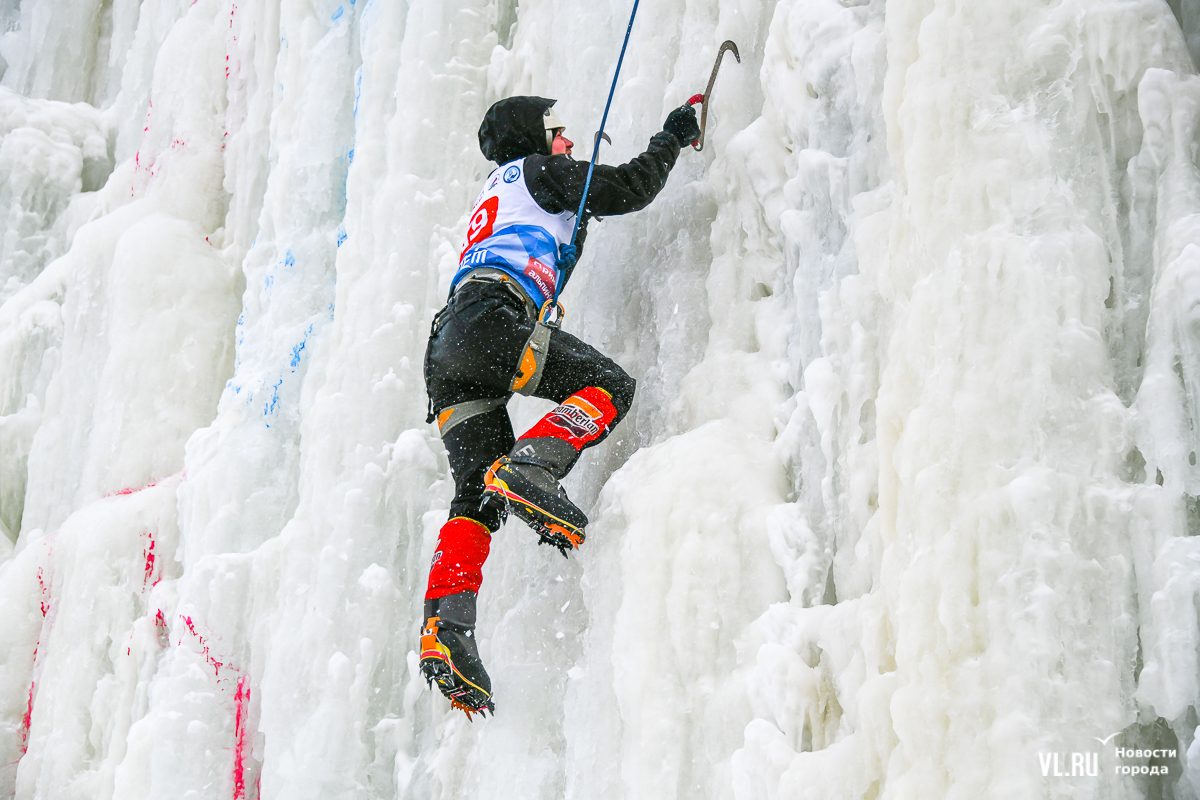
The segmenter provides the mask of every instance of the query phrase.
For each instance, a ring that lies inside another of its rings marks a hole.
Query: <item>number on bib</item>
[[[460,257],[460,262],[466,251],[479,242],[491,236],[496,218],[499,200],[499,196],[492,196],[477,206],[472,215],[468,230],[467,242]]]

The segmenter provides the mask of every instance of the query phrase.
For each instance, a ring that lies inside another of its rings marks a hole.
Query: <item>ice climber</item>
[[[467,237],[446,305],[434,319],[423,366],[432,420],[436,419],[456,485],[448,522],[441,528],[425,597],[420,663],[423,676],[466,713],[494,711],[490,680],[480,660],[474,635],[477,596],[492,534],[510,511],[565,554],[583,542],[587,518],[569,499],[559,483],[577,460],[581,451],[602,441],[630,408],[636,383],[620,366],[581,340],[557,328],[556,292],[582,250],[588,218],[630,213],[646,207],[662,189],[683,145],[697,140],[701,131],[691,105],[675,109],[641,155],[618,167],[596,164],[575,248],[569,244],[589,164],[571,159],[572,146],[549,98],[518,96],[498,101],[487,112],[477,134],[483,155],[498,166],[487,178],[470,217]],[[556,407],[516,440],[505,405],[515,392],[554,401]]]

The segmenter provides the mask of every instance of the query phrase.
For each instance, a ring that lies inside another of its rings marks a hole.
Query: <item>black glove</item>
[[[681,147],[698,141],[701,131],[696,119],[696,113],[692,105],[686,104],[670,112],[662,128],[676,137]]]

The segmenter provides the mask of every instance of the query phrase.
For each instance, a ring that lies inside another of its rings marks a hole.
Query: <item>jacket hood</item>
[[[499,165],[533,154],[550,155],[549,147],[546,141],[544,113],[555,104],[556,100],[530,96],[516,96],[497,101],[486,113],[478,133],[480,148],[485,157]]]

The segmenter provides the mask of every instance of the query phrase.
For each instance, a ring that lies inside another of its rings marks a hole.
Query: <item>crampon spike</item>
[[[473,714],[479,710],[470,707],[461,703],[457,700],[451,700],[451,705],[452,709],[462,710],[470,722],[473,722]]]
[[[539,545],[546,544],[558,549],[564,558],[568,558],[569,551],[578,548],[579,543],[573,540],[565,530],[541,526],[531,526],[539,536]]]
[[[563,542],[560,537],[549,535],[546,531],[538,529],[539,538],[538,545],[548,545],[559,550],[564,558],[568,558],[568,550],[571,549],[571,546]]]
[[[486,719],[488,710],[494,715],[494,704],[490,704],[477,708],[465,704],[456,699],[451,698],[451,708],[463,711],[470,722],[473,722],[473,715],[478,714]]]

